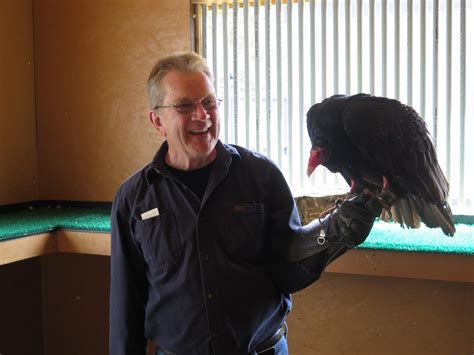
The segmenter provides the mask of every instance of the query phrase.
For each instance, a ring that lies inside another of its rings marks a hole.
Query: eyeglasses
[[[152,109],[155,110],[161,108],[174,108],[178,113],[183,114],[189,114],[193,113],[196,109],[199,103],[206,112],[212,111],[217,109],[222,101],[222,99],[210,98],[205,98],[201,100],[193,102],[189,101],[182,102],[177,104],[162,106],[156,106]]]

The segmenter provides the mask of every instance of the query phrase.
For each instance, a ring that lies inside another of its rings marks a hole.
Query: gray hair
[[[184,72],[203,72],[212,82],[213,76],[209,68],[205,59],[201,56],[193,52],[182,52],[162,58],[156,63],[150,73],[147,84],[147,89],[150,106],[153,110],[153,108],[162,104],[165,93],[162,84],[162,80],[167,73],[173,70]]]

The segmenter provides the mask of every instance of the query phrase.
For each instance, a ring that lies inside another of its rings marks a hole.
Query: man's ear
[[[166,132],[164,126],[162,125],[161,118],[157,115],[155,111],[151,110],[149,113],[149,117],[150,121],[153,125],[160,133],[163,137],[166,137]]]

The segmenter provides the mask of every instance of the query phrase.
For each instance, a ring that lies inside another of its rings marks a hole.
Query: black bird
[[[393,220],[412,228],[419,227],[420,218],[430,228],[441,227],[445,235],[454,235],[455,231],[450,207],[447,202],[449,185],[438,163],[436,152],[426,125],[424,121],[413,108],[396,100],[364,94],[358,94],[353,96],[335,95],[311,107],[307,114],[307,127],[312,146],[307,171],[308,177],[320,163],[325,166],[332,172],[339,172],[351,186],[351,192],[375,194],[386,208]]]

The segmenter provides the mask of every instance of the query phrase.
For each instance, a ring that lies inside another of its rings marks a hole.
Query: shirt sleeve
[[[109,349],[111,355],[142,355],[146,354],[147,341],[144,328],[145,316],[145,307],[147,299],[147,284],[144,260],[139,247],[133,237],[131,222],[131,214],[126,202],[122,197],[122,193],[120,189],[113,202],[111,220],[111,268]]]
[[[289,244],[298,241],[298,232],[301,227],[301,223],[299,215],[294,199],[288,186],[281,172],[275,167],[275,171],[269,184],[268,211],[266,244],[267,258],[269,266],[269,271],[274,282],[281,291],[285,293],[293,293],[302,289],[319,279],[326,266],[332,261],[344,253],[348,248],[338,243],[316,254],[297,262],[287,262],[288,256]]]

